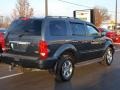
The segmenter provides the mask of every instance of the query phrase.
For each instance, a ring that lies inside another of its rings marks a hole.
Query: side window
[[[85,29],[85,27],[83,23],[70,23],[72,31],[72,35],[77,35],[82,36],[86,34]]]
[[[56,21],[51,21],[49,25],[50,34],[54,36],[63,36],[67,35],[67,27],[65,21],[61,20],[54,20]]]
[[[90,36],[95,36],[99,35],[97,30],[95,30],[97,29],[90,25],[87,25],[87,29],[89,37]]]
[[[33,26],[31,26],[35,29],[31,29],[34,33],[42,35],[41,34],[42,21],[40,20],[35,20]]]
[[[37,20],[35,21],[34,22],[34,28],[38,31],[40,31],[41,30],[42,22],[43,21]]]

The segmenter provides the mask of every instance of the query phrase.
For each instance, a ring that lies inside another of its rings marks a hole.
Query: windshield
[[[4,33],[5,32],[7,31],[5,30],[0,30],[0,32]]]
[[[17,34],[21,33],[25,33],[35,35],[41,35],[41,32],[42,20],[35,20],[31,19],[27,20],[19,20],[21,19],[17,20],[13,21],[13,22],[8,29],[10,33],[14,33],[16,34],[19,33]]]
[[[109,32],[110,30],[103,28],[104,32]]]

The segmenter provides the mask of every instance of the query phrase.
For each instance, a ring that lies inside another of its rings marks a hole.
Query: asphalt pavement
[[[51,75],[46,71],[28,71],[24,73],[22,73],[20,69],[14,69],[13,71],[9,71],[9,67],[8,65],[0,64],[0,90],[120,90],[120,50],[117,46],[117,49],[114,55],[114,60],[111,66],[106,66],[102,64],[98,63],[96,63],[89,65],[81,67],[76,67],[73,78],[72,77],[71,81],[62,83],[63,82],[58,82],[53,78],[55,77]]]

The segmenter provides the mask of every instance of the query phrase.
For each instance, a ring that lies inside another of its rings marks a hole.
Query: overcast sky
[[[89,6],[91,8],[95,6],[99,6],[107,8],[110,14],[114,17],[115,16],[114,12],[115,14],[115,0],[63,0],[66,1],[82,5],[87,6],[88,6],[88,7],[78,6],[62,2],[58,0],[48,0],[49,4],[49,15],[60,16],[73,16],[73,11],[76,10],[89,9]],[[15,7],[16,1],[18,0],[1,0],[0,5],[0,14],[3,15],[8,16],[6,15],[11,15],[12,11]],[[30,2],[31,7],[34,9],[34,16],[44,16],[44,1],[46,0],[29,0]],[[119,10],[120,12],[120,1],[118,0],[118,17],[120,17]]]

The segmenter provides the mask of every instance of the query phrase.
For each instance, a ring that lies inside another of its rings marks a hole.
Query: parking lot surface
[[[47,71],[31,71],[21,72],[21,70],[17,69],[12,70],[14,71],[9,71],[9,67],[8,65],[0,64],[0,90],[119,90],[120,86],[120,51],[119,46],[118,46],[114,55],[114,60],[111,66],[108,66],[102,65],[99,63],[97,63],[81,67],[76,67],[74,75],[71,81],[62,83],[63,82],[56,82],[58,81],[54,80],[54,76],[50,75]]]

